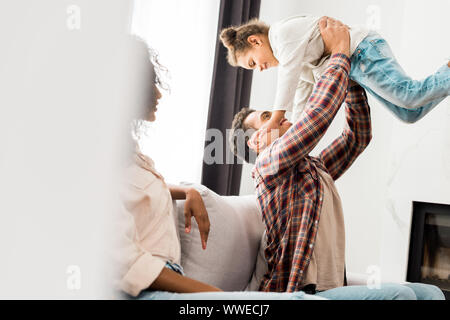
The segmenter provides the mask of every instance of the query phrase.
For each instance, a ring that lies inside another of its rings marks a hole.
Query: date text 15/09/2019
[[[179,315],[198,315],[205,316],[208,318],[214,313],[222,313],[226,315],[245,315],[262,316],[266,315],[269,309],[269,305],[257,305],[259,304],[251,305],[222,305],[222,308],[215,307],[197,306],[190,306],[187,303],[186,306],[182,306],[179,310]]]

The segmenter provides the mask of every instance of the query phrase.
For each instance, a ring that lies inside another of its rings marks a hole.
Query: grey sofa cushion
[[[246,289],[254,273],[260,243],[264,228],[259,210],[257,205],[255,196],[221,196],[201,185],[184,183],[184,185],[196,188],[201,194],[208,212],[211,226],[206,250],[202,250],[200,237],[197,224],[193,217],[191,232],[187,235],[184,230],[184,201],[178,201],[176,206],[181,247],[181,263],[187,276],[200,281],[210,284],[227,291],[241,291]]]
[[[255,269],[254,271],[250,282],[246,288],[245,291],[258,291],[260,285],[264,275],[265,275],[268,270],[267,261],[266,261],[264,252],[266,247],[267,240],[265,230],[261,238],[260,244],[256,261]]]

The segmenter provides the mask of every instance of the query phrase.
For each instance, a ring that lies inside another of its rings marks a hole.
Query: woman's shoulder
[[[151,185],[157,182],[164,183],[163,177],[155,169],[153,160],[149,157],[139,153],[135,153],[133,161],[127,168],[125,174],[127,182],[132,185],[132,186],[142,190],[147,188]]]

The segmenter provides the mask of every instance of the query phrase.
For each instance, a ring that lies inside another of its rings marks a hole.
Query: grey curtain
[[[207,129],[218,129],[222,133],[223,141],[222,160],[223,164],[219,163],[208,164],[203,161],[202,176],[202,184],[221,195],[238,195],[239,191],[242,169],[242,164],[237,164],[237,160],[232,153],[226,146],[227,139],[226,130],[230,128],[233,117],[242,108],[249,105],[252,77],[252,71],[247,70],[230,66],[226,59],[227,51],[218,38],[222,29],[231,25],[239,25],[246,22],[252,18],[258,17],[260,8],[261,0],[222,0],[220,6],[217,41],[216,46],[214,67],[207,124]],[[205,139],[205,148],[212,143],[218,143],[213,139]],[[227,164],[226,159],[234,159],[233,164]]]

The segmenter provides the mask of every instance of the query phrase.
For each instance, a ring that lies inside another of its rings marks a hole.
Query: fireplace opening
[[[420,202],[413,202],[413,216],[411,230],[408,266],[407,281],[412,282],[418,282],[436,285],[444,292],[447,300],[450,300],[450,205],[439,204]]]

